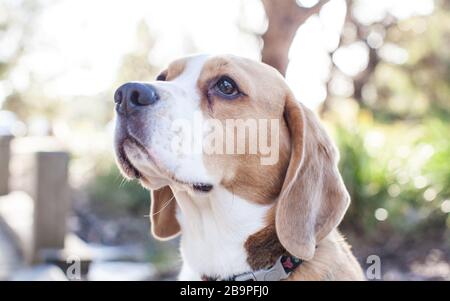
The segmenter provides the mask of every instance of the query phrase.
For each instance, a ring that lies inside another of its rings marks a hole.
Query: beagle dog
[[[125,177],[139,180],[144,187],[152,191],[151,208],[151,232],[156,239],[167,240],[180,236],[180,249],[183,262],[179,280],[364,280],[361,268],[341,234],[336,229],[349,205],[350,199],[337,167],[338,153],[329,137],[313,112],[297,101],[281,75],[273,68],[265,64],[230,55],[213,56],[196,55],[174,61],[152,82],[130,82],[119,87],[114,95],[116,115],[115,148],[117,163]],[[212,121],[217,127],[236,120],[244,121],[245,133],[259,121],[267,121],[261,126],[256,126],[256,135],[228,135],[236,131],[224,125],[216,134],[228,130],[224,138],[215,134],[214,151],[202,149],[212,127],[194,127],[187,130],[190,135],[180,134],[194,122],[202,124]],[[220,145],[245,142],[249,150],[255,145],[261,147],[262,140],[267,141],[265,151],[226,152],[235,150],[235,145]],[[200,151],[186,151],[185,144],[201,145]],[[267,147],[270,143],[273,160],[265,160],[268,156]],[[174,127],[177,122],[183,126]]]

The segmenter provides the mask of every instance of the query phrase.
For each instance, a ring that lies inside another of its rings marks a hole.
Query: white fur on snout
[[[203,163],[202,144],[203,132],[202,127],[196,129],[194,124],[198,123],[203,117],[200,106],[201,102],[201,96],[197,87],[197,82],[204,64],[208,57],[203,55],[189,58],[183,72],[173,80],[165,82],[158,82],[152,83],[156,88],[160,95],[160,99],[156,105],[149,111],[148,124],[145,144],[154,158],[170,172],[180,181],[192,183],[199,182],[214,183],[214,179],[207,171]],[[191,134],[188,136],[192,141],[193,148],[189,152],[178,150],[174,147],[177,143],[182,144],[186,142],[186,133]],[[186,131],[177,130],[175,125],[188,124],[191,128]]]
[[[139,179],[143,182],[142,185],[150,189],[158,189],[164,186],[169,185],[167,179],[163,178],[161,173],[153,161],[151,161],[147,154],[137,147],[136,146],[126,142],[123,147],[128,159],[134,167],[138,169],[141,173],[145,174],[145,179]]]

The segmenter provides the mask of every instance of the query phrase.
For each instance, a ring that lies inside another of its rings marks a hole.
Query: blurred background
[[[107,1],[45,0],[1,0],[0,5],[0,196],[0,280],[55,280],[76,279],[79,271],[83,280],[157,280],[174,279],[180,264],[176,241],[158,242],[150,237],[148,215],[150,200],[149,193],[134,182],[124,181],[115,165],[112,152],[113,112],[113,91],[123,82],[133,80],[151,80],[173,59],[196,52],[236,54],[263,61],[275,67],[284,75],[298,99],[318,113],[341,151],[340,169],[352,198],[352,204],[340,228],[349,241],[363,268],[367,267],[366,257],[374,253],[381,258],[382,280],[450,280],[450,1],[446,0],[302,0],[191,0],[146,1],[128,0]]]

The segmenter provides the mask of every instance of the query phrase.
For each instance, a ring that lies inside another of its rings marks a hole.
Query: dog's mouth
[[[212,190],[213,186],[212,184],[199,182],[192,182],[184,181],[179,179],[171,172],[164,168],[157,162],[143,145],[135,138],[128,134],[125,138],[118,142],[117,151],[117,161],[126,177],[133,179],[137,179],[148,183],[152,182],[146,176],[144,171],[140,171],[136,164],[133,164],[126,151],[125,150],[125,146],[135,148],[141,153],[145,156],[145,160],[156,169],[158,174],[162,177],[166,177],[179,184],[187,186],[191,188],[195,191],[206,193]]]
[[[116,151],[118,164],[120,166],[123,173],[127,178],[134,179],[141,179],[142,175],[140,171],[135,167],[134,166],[129,159],[124,149],[124,144],[126,143],[127,139],[128,138],[126,138],[121,141],[118,144],[117,153]]]

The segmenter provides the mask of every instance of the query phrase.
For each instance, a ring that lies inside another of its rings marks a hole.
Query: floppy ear
[[[165,186],[157,190],[152,190],[152,195],[150,215],[151,221],[151,231],[154,237],[161,240],[167,240],[173,238],[180,233],[180,226],[175,216],[176,212],[176,201],[173,192],[169,186]]]
[[[297,102],[292,96],[288,96],[285,103],[285,119],[290,132],[291,148],[291,157],[281,192],[279,196],[275,217],[277,234],[280,241],[287,251],[293,255],[305,260],[311,259],[314,255],[316,244],[333,230],[340,222],[349,204],[350,199],[337,167],[338,153],[324,129],[313,112]]]

